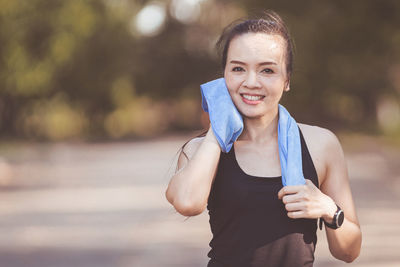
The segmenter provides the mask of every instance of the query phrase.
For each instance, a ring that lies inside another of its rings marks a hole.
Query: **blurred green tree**
[[[210,0],[186,1],[169,0],[164,2],[96,0],[52,0],[10,1],[0,0],[0,136],[55,140],[86,137],[91,138],[145,136],[169,130],[200,128],[200,112],[199,84],[222,75],[214,44],[224,26],[238,18],[272,8],[283,16],[288,24],[296,43],[295,67],[290,90],[283,100],[297,120],[328,127],[400,134],[400,30],[400,2],[395,0],[370,1],[356,0],[319,1],[315,0],[303,1],[240,0],[236,1]],[[139,14],[146,20],[140,25],[155,26],[153,33],[141,32],[138,21]],[[143,15],[144,8],[153,15]]]

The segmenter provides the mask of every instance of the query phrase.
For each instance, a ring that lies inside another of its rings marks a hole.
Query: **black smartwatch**
[[[343,224],[344,218],[344,213],[342,209],[337,205],[337,210],[334,215],[332,224],[326,222],[321,218],[320,217],[319,226],[320,230],[322,230],[322,222],[324,222],[325,226],[332,229],[338,229]]]

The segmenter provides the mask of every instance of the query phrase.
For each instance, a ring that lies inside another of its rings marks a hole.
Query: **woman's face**
[[[245,117],[250,118],[254,118],[261,117],[267,113],[277,110],[277,106],[284,91],[289,90],[289,86],[287,82],[285,59],[285,41],[281,36],[262,33],[247,33],[235,37],[230,43],[227,55],[227,60],[224,75],[227,86],[232,99],[239,112]]]

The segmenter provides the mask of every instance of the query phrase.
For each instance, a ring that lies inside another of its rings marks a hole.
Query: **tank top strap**
[[[302,158],[303,174],[305,179],[308,179],[312,181],[317,188],[319,188],[319,184],[318,177],[315,166],[313,162],[306,143],[302,132],[299,127],[302,152]]]

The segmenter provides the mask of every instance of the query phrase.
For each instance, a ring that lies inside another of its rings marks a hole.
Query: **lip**
[[[243,95],[258,96],[266,96],[261,94],[247,93],[238,93],[242,96]]]
[[[245,93],[241,93],[240,95],[241,97],[243,102],[249,105],[256,105],[262,102],[265,96],[264,95],[256,94],[251,94]],[[244,94],[246,95],[255,96],[261,96],[263,97],[259,100],[249,100],[243,97]]]

